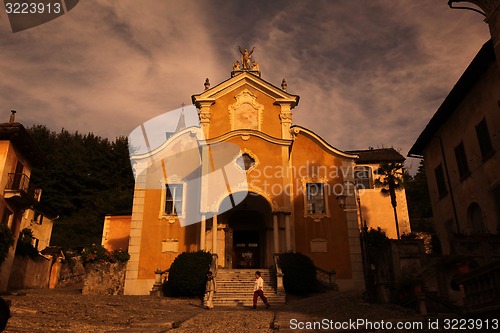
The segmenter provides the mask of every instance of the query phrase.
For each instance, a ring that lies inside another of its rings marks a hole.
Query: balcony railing
[[[20,195],[24,196],[30,200],[39,201],[39,197],[41,190],[34,185],[26,174],[20,173],[9,173],[8,176],[7,184],[5,188],[6,192],[19,192]]]
[[[482,266],[470,272],[455,278],[454,283],[463,286],[465,297],[464,301],[466,309],[470,313],[484,314],[487,313],[494,313],[500,311],[500,260],[487,265]]]

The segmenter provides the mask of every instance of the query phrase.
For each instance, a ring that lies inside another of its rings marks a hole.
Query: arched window
[[[467,212],[467,221],[466,232],[473,234],[480,234],[486,232],[485,227],[483,215],[482,211],[478,203],[474,202],[469,205]]]

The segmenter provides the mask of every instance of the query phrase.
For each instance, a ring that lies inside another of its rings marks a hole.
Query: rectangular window
[[[480,148],[482,156],[483,161],[487,160],[488,158],[492,156],[494,152],[492,144],[489,133],[488,127],[486,121],[486,119],[484,119],[474,128],[476,129],[476,133]]]
[[[33,222],[41,225],[42,224],[43,216],[40,212],[35,211],[34,214],[32,222],[33,220]]]
[[[441,198],[447,195],[448,192],[447,189],[444,177],[443,169],[441,164],[439,164],[438,167],[435,168],[435,173],[436,181],[438,189],[439,197]]]
[[[361,166],[359,167],[355,167],[354,172],[354,176],[356,183],[357,188],[360,189],[371,189],[372,187],[372,183],[371,178],[372,180],[372,169],[369,167],[365,166]]]
[[[470,175],[470,172],[464,147],[463,142],[459,142],[461,143],[459,145],[455,147],[455,154],[460,180],[462,180],[466,178]]]
[[[325,196],[324,189],[324,183],[307,183],[306,186],[306,210],[308,214],[326,214]]]
[[[1,223],[7,225],[10,229],[12,226],[12,222],[13,212],[11,211],[7,208],[5,208],[2,216]]]
[[[34,237],[32,237],[31,241],[31,245],[36,249],[38,249],[39,241],[40,240]]]
[[[165,210],[165,214],[170,215],[181,215],[183,210],[183,184],[166,184],[166,195]]]

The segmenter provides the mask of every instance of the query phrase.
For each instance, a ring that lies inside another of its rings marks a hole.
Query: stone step
[[[244,292],[240,291],[236,291],[234,292],[224,292],[226,293],[217,292],[216,294],[218,298],[227,297],[239,296],[237,297],[245,296],[253,296],[253,292],[247,292],[249,291]],[[263,293],[271,295],[277,295],[273,292],[266,293],[266,291]],[[215,295],[214,296],[215,298]]]
[[[236,284],[231,286],[227,285],[224,285],[217,282],[217,289],[218,291],[227,290],[252,290],[253,292],[253,283],[252,285],[248,285]],[[272,286],[268,285],[264,285],[264,290],[274,290],[277,289]]]
[[[253,288],[255,281],[255,273],[256,269],[251,270],[245,269],[219,269],[216,276],[217,282],[217,291],[214,295],[213,300],[214,305],[219,306],[253,306]],[[265,295],[271,304],[282,304],[286,303],[286,294],[275,294],[276,286],[276,282],[272,276],[268,269],[259,269],[264,282],[264,289]]]
[[[218,279],[216,279],[216,281],[218,284],[222,284],[230,286],[231,285],[242,285],[249,286],[249,285],[253,286],[254,284],[254,282],[238,281],[222,281]],[[275,283],[265,282],[264,280],[264,285],[268,285],[270,286],[275,285]]]
[[[253,295],[249,295],[248,293],[243,295],[232,295],[220,296],[222,295],[217,296],[217,292],[213,297],[213,301],[252,301],[253,299]],[[267,294],[266,297],[269,301],[283,301],[283,303],[286,299],[286,296],[284,295],[271,294]]]
[[[219,291],[228,290],[252,290],[252,292],[254,287],[252,283],[252,285],[244,285],[240,284],[226,285],[218,283],[217,284],[217,288]],[[269,285],[264,285],[264,290],[272,290],[274,291],[276,289],[275,286]]]
[[[218,293],[216,293],[213,298],[215,300],[224,300],[245,299],[253,299],[253,294],[247,294],[249,293],[241,294],[234,294],[218,295]],[[285,295],[269,294],[265,294],[266,298],[271,299],[285,299],[286,297]]]
[[[225,279],[217,278],[216,276],[217,282],[238,283],[254,284],[256,280],[251,281],[245,280],[239,280],[237,279],[233,280],[229,279]],[[264,280],[264,283],[271,284],[274,282],[269,280]]]
[[[254,289],[253,285],[249,286],[240,286],[242,285],[236,286],[238,285],[232,286],[225,286],[218,284],[217,285],[217,291],[223,292],[224,291],[232,291],[236,290],[247,291],[252,291],[252,293]],[[275,292],[276,290],[277,289],[272,286],[268,286],[264,285],[264,290],[266,291],[270,291]]]

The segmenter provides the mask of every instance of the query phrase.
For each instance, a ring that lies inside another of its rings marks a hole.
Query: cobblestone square
[[[12,317],[9,322],[6,332],[73,332],[77,333],[90,332],[164,332],[168,331],[183,332],[304,332],[308,330],[290,329],[291,319],[302,322],[323,320],[344,321],[351,319],[365,319],[375,321],[386,320],[423,321],[422,317],[411,310],[394,305],[367,304],[363,301],[360,292],[328,292],[302,298],[290,296],[287,305],[277,305],[267,309],[260,303],[256,310],[246,307],[219,307],[212,310],[205,310],[197,298],[185,299],[162,298],[147,296],[82,296],[78,289],[60,290],[40,290],[22,292],[3,297],[12,301]]]

